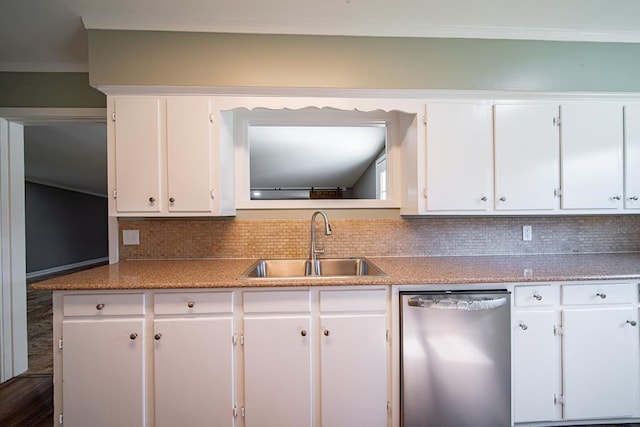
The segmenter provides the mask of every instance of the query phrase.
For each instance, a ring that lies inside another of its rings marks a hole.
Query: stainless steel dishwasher
[[[505,427],[511,425],[510,336],[510,293],[505,290],[474,292],[401,292],[401,426],[406,427]]]

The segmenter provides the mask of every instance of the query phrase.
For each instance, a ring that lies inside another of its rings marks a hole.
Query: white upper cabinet
[[[554,210],[558,207],[557,191],[559,184],[559,138],[557,124],[559,110],[558,105],[546,104],[507,104],[494,106],[495,158],[495,210]]]
[[[493,167],[491,105],[476,103],[428,103],[426,109],[426,211],[485,211],[492,206],[492,187]]]
[[[115,158],[110,170],[115,172],[114,192],[115,202],[115,209],[120,213],[159,213],[162,205],[162,197],[160,173],[161,165],[161,145],[163,137],[160,126],[162,101],[156,97],[143,97],[141,98],[119,98],[114,100],[114,109],[117,113],[117,121],[115,125],[113,138]]]
[[[212,166],[212,128],[210,118],[211,111],[209,98],[203,97],[176,97],[167,99],[167,159],[168,211],[173,212],[208,212],[212,210],[213,199]]]
[[[625,196],[624,206],[628,209],[640,209],[640,105],[625,106],[624,110],[625,142],[625,191],[624,198]]]
[[[122,96],[108,103],[112,114],[112,120],[109,132],[109,183],[111,196],[110,215],[115,216],[173,216],[234,215],[233,195],[233,142],[220,138],[220,126],[213,116],[212,98],[201,96],[174,96],[166,97]]]
[[[622,207],[623,187],[623,109],[618,103],[576,103],[561,106],[561,152],[562,164],[561,175],[562,195],[561,209],[617,209]]]

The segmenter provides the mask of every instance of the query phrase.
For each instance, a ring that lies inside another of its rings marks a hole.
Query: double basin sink
[[[260,260],[253,264],[239,279],[265,278],[278,279],[294,278],[343,278],[365,276],[385,276],[385,273],[372,263],[365,258],[322,258],[316,260],[317,274],[313,274],[312,267],[312,261],[308,259],[280,259]]]

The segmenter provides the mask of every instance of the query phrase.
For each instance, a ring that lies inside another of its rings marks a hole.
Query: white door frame
[[[28,370],[26,290],[25,215],[24,198],[24,125],[50,125],[66,123],[106,122],[106,108],[0,108],[0,383],[8,380]],[[110,239],[110,253],[117,244],[111,241],[114,229],[117,237],[117,222],[110,217],[109,221]]]

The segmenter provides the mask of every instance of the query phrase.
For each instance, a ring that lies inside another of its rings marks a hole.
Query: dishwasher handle
[[[427,296],[422,295],[412,297],[407,300],[410,307],[417,307],[431,309],[470,311],[491,310],[502,307],[508,303],[508,298],[502,296],[498,297],[476,296],[462,296],[458,297],[446,295],[441,296],[437,295]]]

